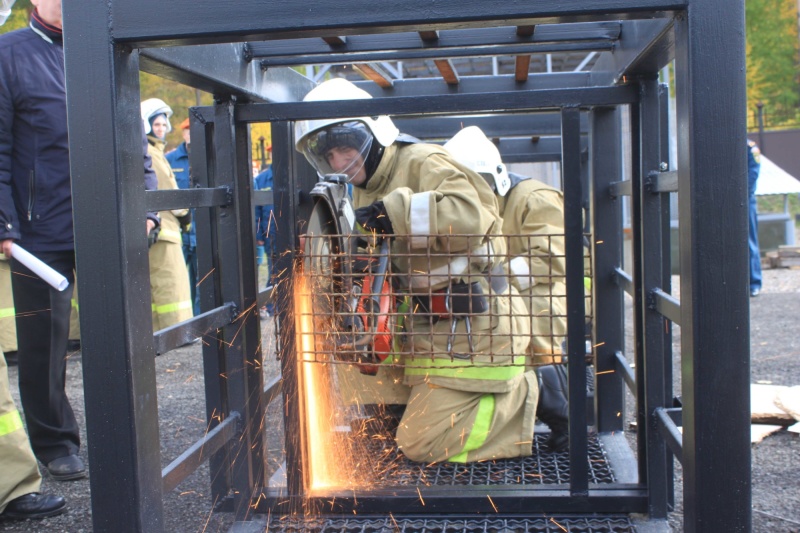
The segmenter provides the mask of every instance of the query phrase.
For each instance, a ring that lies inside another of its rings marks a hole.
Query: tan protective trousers
[[[154,332],[192,318],[193,312],[188,274],[181,245],[176,243],[164,241],[158,241],[149,250],[153,324]]]
[[[0,352],[10,352],[17,351],[17,344],[15,314],[15,310],[11,285],[11,269],[7,260],[0,260]]]
[[[0,513],[2,513],[9,502],[23,495],[33,492],[38,492],[41,484],[41,478],[36,461],[23,426],[20,414],[16,407],[10,394],[7,367],[4,356],[0,355]]]
[[[481,393],[458,391],[423,383],[412,388],[407,408],[398,428],[396,440],[399,448],[412,461],[429,463],[446,461],[467,462],[527,456],[531,454],[532,448],[535,414],[538,401],[538,383],[535,375],[531,370],[517,377],[511,390],[506,393]]]

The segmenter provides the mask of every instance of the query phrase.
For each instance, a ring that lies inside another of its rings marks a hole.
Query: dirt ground
[[[764,289],[760,296],[751,300],[752,381],[780,385],[800,385],[800,337],[798,333],[800,318],[800,270],[765,270]],[[197,344],[175,350],[156,359],[162,463],[164,467],[205,433],[201,346]],[[800,532],[800,436],[782,431],[752,446],[753,514],[753,532]],[[233,524],[230,514],[212,512],[208,469],[204,465],[164,498],[164,531],[178,533],[227,532]],[[63,495],[68,499],[69,513],[40,522],[0,522],[0,531],[18,533],[43,532],[83,533],[92,531],[89,481],[56,482],[45,477],[42,490]],[[82,428],[84,428],[82,369],[79,353],[73,353],[68,366],[68,391]],[[269,410],[266,424],[269,462],[272,469],[279,463],[282,440],[281,416],[276,404]],[[680,465],[676,463],[676,511],[671,514],[669,522],[674,531],[682,531],[682,474]],[[264,351],[272,363],[266,368],[269,374],[275,374],[273,320],[268,319],[261,322],[264,329]],[[9,374],[13,393],[18,403],[16,368],[11,367]],[[676,394],[680,394],[680,361],[675,357]],[[680,345],[680,330],[677,326],[673,331],[676,355]],[[84,446],[81,452],[91,471]]]

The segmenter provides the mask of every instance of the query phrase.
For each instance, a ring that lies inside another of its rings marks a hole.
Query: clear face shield
[[[367,126],[359,121],[334,124],[309,134],[302,148],[302,153],[317,171],[320,176],[331,174],[346,174],[349,181],[357,185],[364,181],[366,177],[364,166],[373,141],[373,135]]]
[[[15,0],[0,0],[0,26],[2,26],[10,15],[11,13],[11,9],[15,2]]]

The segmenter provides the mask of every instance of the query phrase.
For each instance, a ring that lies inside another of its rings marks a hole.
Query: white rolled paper
[[[13,258],[23,264],[51,286],[59,291],[63,291],[68,287],[69,283],[65,277],[20,246],[15,243],[11,247],[11,251]]]

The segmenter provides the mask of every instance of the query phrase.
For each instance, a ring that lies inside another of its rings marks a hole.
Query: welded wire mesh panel
[[[365,373],[375,373],[378,364],[430,371],[453,367],[527,367],[560,362],[566,336],[566,286],[563,235],[479,235],[393,236],[380,239],[362,235],[305,235],[306,248],[303,264],[307,296],[313,304],[300,311],[314,327],[302,334],[314,337],[313,361],[357,365]],[[587,251],[584,282],[576,287],[586,294],[587,325],[591,320],[591,271]],[[592,345],[587,327],[587,353],[591,355]]]
[[[627,516],[611,515],[609,516],[560,516],[525,518],[465,518],[421,519],[397,517],[373,518],[364,517],[348,518],[333,518],[319,517],[307,518],[292,516],[270,518],[267,530],[271,532],[300,533],[459,533],[594,533],[632,533],[638,531]]]
[[[368,456],[378,458],[373,467],[375,475],[372,485],[377,486],[408,485],[442,486],[451,485],[538,485],[568,483],[570,479],[569,470],[569,456],[567,452],[555,453],[548,452],[544,443],[546,435],[538,435],[534,435],[533,454],[527,457],[460,464],[448,462],[433,464],[416,463],[408,460],[398,451],[391,438],[370,438],[365,447]],[[589,483],[610,484],[616,481],[603,448],[596,436],[590,436],[588,441]]]

